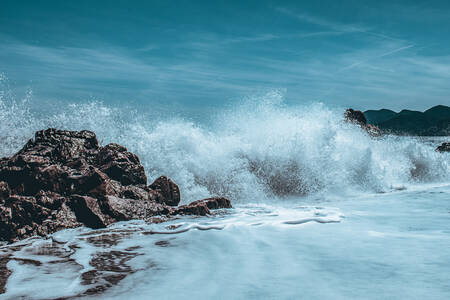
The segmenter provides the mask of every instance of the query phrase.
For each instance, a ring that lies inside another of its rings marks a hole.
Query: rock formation
[[[374,136],[380,136],[381,132],[379,128],[373,125],[367,123],[367,120],[363,112],[349,108],[350,109],[347,109],[344,116],[346,121],[354,124],[357,125],[366,131],[369,135]]]
[[[449,142],[445,142],[443,143],[435,149],[437,150],[435,151],[442,152],[450,152],[450,144]]]
[[[94,228],[103,228],[114,222],[135,219],[141,219],[149,221],[155,216],[169,217],[180,214],[203,215],[209,214],[211,209],[232,207],[228,199],[222,198],[212,198],[196,201],[190,204],[176,207],[180,201],[180,193],[178,185],[163,175],[147,186],[147,177],[138,157],[122,146],[114,143],[101,147],[94,133],[89,131],[67,131],[51,129],[36,132],[35,138],[30,140],[20,151],[11,157],[0,159],[0,240],[11,242],[35,235],[43,236],[62,229],[83,226]]]

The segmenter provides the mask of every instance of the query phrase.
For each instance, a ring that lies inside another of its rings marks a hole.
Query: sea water
[[[449,299],[450,292],[450,154],[435,152],[435,147],[446,138],[426,138],[386,136],[373,139],[358,127],[343,121],[342,110],[329,108],[320,103],[296,107],[284,105],[281,94],[274,92],[221,112],[203,123],[176,117],[152,117],[140,114],[128,107],[112,107],[96,102],[68,105],[45,114],[34,112],[27,101],[0,100],[0,156],[12,155],[33,135],[34,131],[48,127],[75,130],[87,129],[95,131],[102,144],[113,142],[120,143],[139,156],[150,181],[163,174],[168,175],[180,186],[183,203],[216,195],[229,197],[234,209],[220,210],[208,217],[180,217],[162,224],[146,224],[141,221],[120,222],[102,230],[82,228],[60,231],[46,238],[35,237],[0,247],[1,255],[7,258],[7,268],[10,273],[2,299],[50,299],[94,297],[103,299]]]

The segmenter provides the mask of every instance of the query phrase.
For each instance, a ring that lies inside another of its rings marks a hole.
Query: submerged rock
[[[100,146],[94,133],[89,131],[71,131],[48,129],[36,132],[35,138],[30,140],[18,153],[9,158],[0,159],[0,240],[11,242],[35,235],[43,236],[62,229],[83,226],[94,228],[103,228],[115,222],[134,219],[150,220],[155,216],[169,216],[180,214],[206,215],[210,213],[210,209],[225,208],[231,207],[230,201],[223,198],[212,198],[196,201],[188,205],[177,207],[181,199],[178,186],[170,179],[165,176],[158,177],[151,185],[147,185],[147,177],[138,157],[119,144],[109,144],[104,147]]]
[[[382,134],[381,133],[380,129],[376,126],[367,123],[367,120],[363,112],[358,110],[354,110],[350,108],[348,109],[347,109],[344,115],[346,121],[354,124],[357,125],[366,131],[369,135],[374,136],[379,136]]]
[[[437,150],[435,151],[442,152],[450,152],[450,142],[445,142],[443,143],[435,149]]]

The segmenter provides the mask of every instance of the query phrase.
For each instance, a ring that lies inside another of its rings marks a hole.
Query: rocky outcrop
[[[196,201],[191,204],[177,207],[181,199],[178,186],[170,179],[163,175],[147,186],[147,177],[138,157],[122,146],[114,143],[101,147],[94,133],[89,131],[67,131],[51,129],[36,132],[35,138],[30,140],[18,153],[9,158],[0,159],[0,239],[11,242],[34,235],[46,235],[62,229],[83,226],[94,228],[103,228],[115,222],[134,219],[150,220],[155,216],[164,216],[168,217],[179,214],[207,215],[213,209],[231,207],[230,201],[223,198],[213,198]]]
[[[210,214],[210,210],[214,209],[225,208],[232,208],[230,201],[228,199],[221,197],[215,197],[193,202],[187,205],[180,206],[171,210],[171,214],[192,215],[205,215]]]
[[[160,203],[164,203],[171,206],[177,206],[180,201],[180,192],[178,187],[172,180],[165,176],[161,176],[154,181],[149,187],[158,193],[159,197],[155,200]]]
[[[450,152],[450,144],[449,142],[445,142],[443,143],[435,149],[437,150],[435,151],[442,152]],[[1,192],[1,187],[0,190]]]
[[[369,135],[374,136],[379,136],[382,134],[381,133],[380,129],[376,126],[367,123],[367,120],[363,112],[358,110],[354,110],[350,108],[348,109],[347,109],[344,115],[346,121],[354,124],[360,127],[366,131]]]

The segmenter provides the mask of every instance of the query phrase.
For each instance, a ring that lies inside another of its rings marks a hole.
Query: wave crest
[[[275,91],[260,97],[248,99],[241,105],[218,114],[210,124],[198,124],[181,119],[157,119],[126,107],[109,107],[100,102],[65,105],[45,114],[35,112],[31,107],[31,92],[24,100],[16,101],[7,98],[4,94],[0,94],[0,137],[3,141],[0,148],[0,156],[10,155],[21,148],[27,139],[31,138],[36,130],[48,127],[76,130],[88,129],[94,131],[102,143],[115,142],[122,144],[139,156],[148,173],[150,179],[166,174],[179,184],[183,194],[183,202],[215,195],[225,196],[235,200],[261,200],[269,198],[300,196],[320,191],[340,192],[350,190],[382,192],[397,186],[427,182],[448,181],[450,168],[448,154],[441,154],[434,151],[434,146],[416,138],[387,136],[374,140],[356,126],[343,122],[342,110],[333,110],[319,103],[300,107],[284,106],[281,93]]]

